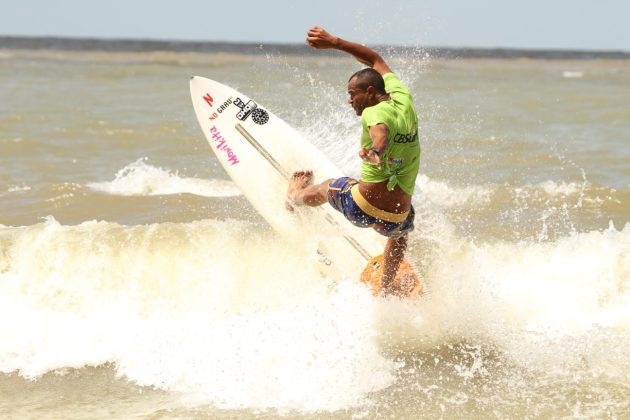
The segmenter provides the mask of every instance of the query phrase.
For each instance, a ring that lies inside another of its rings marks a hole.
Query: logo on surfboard
[[[250,100],[245,104],[239,97],[234,100],[234,105],[238,106],[241,110],[236,115],[239,120],[244,121],[251,115],[252,119],[256,124],[261,125],[266,124],[269,120],[269,114],[265,110],[258,108],[258,105],[254,101]]]
[[[214,106],[213,105],[214,98],[208,93],[205,94],[207,95],[203,96],[203,98],[210,107]]]

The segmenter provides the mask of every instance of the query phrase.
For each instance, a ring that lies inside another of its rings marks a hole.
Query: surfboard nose
[[[203,78],[200,77],[195,75],[191,75],[190,78],[189,83],[191,90],[196,89],[201,82]]]

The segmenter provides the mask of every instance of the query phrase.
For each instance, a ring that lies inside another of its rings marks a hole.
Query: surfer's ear
[[[365,92],[366,92],[366,94],[370,99],[375,97],[377,92],[375,87],[370,85],[371,86],[368,86]]]

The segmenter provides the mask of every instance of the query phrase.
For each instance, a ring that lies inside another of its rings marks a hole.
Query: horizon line
[[[118,44],[119,47],[130,47],[126,49],[115,49],[119,51],[149,51],[164,50],[198,52],[210,52],[207,47],[221,47],[229,46],[250,48],[255,47],[250,53],[262,53],[261,48],[266,47],[285,49],[284,53],[305,53],[319,51],[318,53],[335,50],[316,50],[303,43],[214,40],[182,40],[170,39],[118,37],[114,38],[106,38],[79,36],[10,35],[0,34],[0,48],[16,49],[20,48],[33,49],[60,49],[70,51],[80,51],[99,50],[92,47]],[[400,49],[404,50],[417,49],[424,50],[441,55],[449,55],[449,53],[458,53],[461,58],[472,57],[503,56],[507,58],[513,57],[531,57],[529,56],[560,58],[611,58],[630,59],[630,50],[608,50],[523,47],[436,46],[432,45],[388,44],[370,44],[375,48]],[[65,43],[65,45],[56,44],[51,46],[49,42]],[[82,43],[91,45],[78,45]],[[137,45],[132,48],[133,43]]]

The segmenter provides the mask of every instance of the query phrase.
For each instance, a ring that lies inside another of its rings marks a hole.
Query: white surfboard
[[[196,76],[190,80],[192,101],[200,126],[218,159],[228,174],[254,207],[275,230],[321,262],[323,274],[334,280],[357,279],[370,258],[383,252],[385,240],[370,229],[357,228],[346,221],[342,215],[327,204],[317,208],[297,207],[295,212],[289,212],[284,205],[289,177],[294,171],[307,169],[314,171],[315,183],[344,175],[326,156],[281,119],[242,93],[215,81]]]

